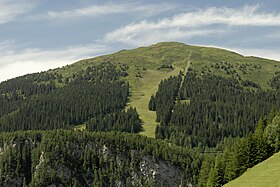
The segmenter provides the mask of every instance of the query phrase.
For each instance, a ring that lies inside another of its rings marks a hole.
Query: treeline
[[[209,157],[203,161],[202,166],[199,177],[198,184],[199,187],[219,187],[238,177],[248,169],[261,162],[280,150],[280,115],[273,118],[261,119],[258,123],[256,129],[254,133],[250,134],[245,138],[226,138],[218,147],[222,148],[222,153],[217,154],[216,158]]]
[[[171,117],[171,113],[173,109],[175,102],[179,89],[182,77],[181,74],[178,76],[173,76],[167,79],[161,81],[158,87],[158,90],[155,96],[151,96],[151,98],[149,102],[149,110],[154,111],[156,111],[156,121],[161,123],[164,127],[165,126],[169,123]]]
[[[127,67],[118,67],[109,62],[105,62],[95,66],[89,67],[74,74],[70,77],[63,78],[61,75],[48,73],[36,74],[18,78],[0,84],[3,96],[0,96],[1,105],[0,108],[0,131],[10,131],[40,129],[44,130],[49,129],[67,128],[73,125],[78,125],[94,118],[100,121],[101,117],[111,113],[120,116],[117,118],[122,118],[122,121],[133,119],[135,123],[130,126],[127,121],[121,128],[120,121],[118,127],[110,125],[103,118],[103,125],[109,125],[105,127],[91,128],[98,130],[102,129],[111,130],[118,130],[130,132],[139,132],[142,124],[138,122],[134,119],[137,112],[133,112],[133,117],[130,116],[132,112],[120,113],[124,108],[126,104],[129,91],[129,84],[119,79],[124,73]],[[44,93],[38,92],[32,92],[31,96],[26,94],[24,90],[32,89],[34,87],[45,89],[43,86],[53,85],[53,88]],[[55,87],[54,83],[58,79],[64,79],[64,83],[62,87]],[[41,81],[47,82],[44,85]]]
[[[28,75],[9,80],[10,81],[5,81],[0,84],[0,104],[1,102],[0,111],[0,117],[4,115],[8,114],[14,111],[18,108],[21,107],[27,97],[30,97],[34,95],[46,95],[50,93],[56,89],[55,82],[54,84],[53,79],[49,79],[50,80],[50,81],[42,83],[43,82],[37,82],[37,80],[39,76],[39,74],[35,74],[33,75]],[[47,81],[48,79],[42,79],[45,81],[46,80]]]
[[[280,71],[277,71],[273,77],[270,81],[270,86],[275,89],[280,90]]]
[[[62,75],[55,73],[51,73],[44,72],[40,73],[29,74],[19,77],[15,78],[5,81],[0,84],[0,118],[20,108],[27,99],[33,96],[40,95],[47,95],[54,91],[56,88],[55,82],[54,82],[56,78],[60,77]]]
[[[108,115],[103,116],[99,116],[88,121],[86,124],[87,129],[93,131],[117,131],[124,132],[137,133],[143,130],[142,127],[142,123],[137,112],[135,108],[128,108],[128,110],[126,111],[119,111],[107,114]]]
[[[44,72],[40,73],[29,74],[19,77],[15,78],[5,81],[0,84],[0,94],[3,95],[8,96],[14,94],[21,96],[28,97],[32,95],[44,94],[48,94],[49,93],[55,89],[55,85],[54,81],[60,77],[61,77],[61,75],[57,73],[51,73]]]
[[[130,68],[126,65],[122,65],[119,67],[118,67],[112,63],[108,62],[105,62],[101,63],[96,66],[90,66],[85,69],[73,74],[72,77],[69,77],[65,79],[65,82],[68,83],[72,81],[74,82],[85,81],[97,82],[110,81],[114,81],[119,80],[120,77],[124,77],[128,75],[128,74],[126,71]]]
[[[0,186],[47,186],[53,184],[67,186],[115,186],[118,184],[122,186],[153,186],[166,185],[173,181],[173,185],[195,185],[202,160],[202,155],[192,150],[176,146],[171,146],[167,143],[139,135],[113,132],[80,132],[61,130],[55,131],[32,131],[26,132],[4,133],[0,134],[0,145],[1,149],[0,162]],[[154,178],[150,170],[142,169],[145,162],[145,158],[149,163],[148,168],[158,167],[165,163],[169,169],[174,168],[173,174],[177,180],[169,176],[162,178],[160,169],[155,172],[159,175]]]
[[[93,84],[89,82],[81,82],[78,84],[72,84],[58,90],[47,96],[41,96],[28,100],[17,111],[2,118],[0,128],[1,131],[27,130],[36,129],[54,129],[80,124],[88,120],[88,119],[102,115],[122,109],[126,104],[128,92],[128,84],[120,82],[113,82],[115,83],[107,82]]]
[[[178,96],[178,101],[171,112],[169,107],[163,108],[162,110],[167,111],[170,118],[168,125],[160,125],[156,130],[156,137],[160,139],[168,139],[179,145],[189,146],[193,147],[198,146],[202,146],[215,147],[223,138],[231,136],[234,137],[243,137],[255,130],[255,125],[260,117],[265,116],[270,112],[273,107],[280,107],[280,92],[273,90],[267,91],[244,88],[242,84],[237,80],[233,78],[226,78],[209,74],[198,75],[193,71],[189,71],[180,88]],[[188,99],[190,103],[180,101]],[[167,85],[165,89],[169,89]]]

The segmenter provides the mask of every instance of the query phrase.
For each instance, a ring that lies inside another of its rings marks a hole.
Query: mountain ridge
[[[151,95],[155,94],[155,87],[152,89],[146,89],[141,86],[150,82],[146,79],[154,80],[150,77],[155,77],[159,78],[152,85],[158,85],[160,81],[172,75],[175,75],[186,68],[190,52],[194,53],[191,58],[192,63],[190,67],[200,70],[206,65],[209,67],[217,61],[227,61],[231,58],[231,64],[235,64],[239,62],[246,65],[250,63],[255,64],[255,60],[257,60],[257,65],[267,67],[260,72],[255,72],[259,75],[251,75],[239,73],[245,79],[261,84],[264,89],[268,89],[267,83],[272,77],[276,68],[274,66],[280,67],[280,63],[277,61],[254,57],[247,57],[234,52],[219,48],[186,45],[186,44],[174,42],[162,42],[150,46],[137,48],[130,50],[123,50],[112,54],[79,61],[69,66],[69,70],[62,71],[62,74],[66,74],[70,71],[71,72],[78,67],[82,67],[91,64],[99,63],[107,60],[114,63],[124,63],[129,65],[130,69],[128,70],[129,76],[124,79],[131,83],[130,84],[132,92],[133,93],[130,98],[133,107],[140,106],[141,110],[145,110],[148,103],[148,98],[141,100],[141,95],[145,94]],[[147,133],[143,134],[152,137],[154,136],[154,130],[156,125],[155,120],[155,115],[150,112],[143,112],[139,115],[144,117],[144,128],[149,129]],[[174,70],[170,71],[159,71],[158,68],[162,65],[170,65],[174,66]],[[221,76],[229,77],[227,72],[218,70],[214,74],[223,75]],[[149,122],[153,127],[151,131],[150,126],[145,126],[146,122]],[[136,77],[137,73],[142,74],[142,78]],[[239,71],[238,67],[234,67],[234,71]],[[143,71],[142,67],[148,70],[149,71]],[[140,105],[144,102],[146,106],[142,106]],[[145,84],[141,84],[141,82],[145,82]],[[136,98],[140,97],[140,101]],[[200,63],[204,61],[204,64]],[[270,63],[265,65],[264,63]]]
[[[70,79],[77,72],[86,70],[89,66],[93,66],[108,61],[118,66],[123,65],[130,66],[127,70],[128,76],[121,78],[130,83],[130,93],[128,106],[136,107],[140,111],[140,115],[144,123],[144,130],[143,134],[154,138],[154,131],[157,124],[155,121],[155,113],[147,111],[147,107],[150,95],[155,95],[157,87],[160,81],[169,77],[178,75],[180,71],[184,72],[189,60],[190,62],[189,67],[198,71],[217,75],[225,77],[234,77],[238,79],[248,80],[260,85],[264,89],[270,89],[269,82],[272,78],[278,67],[280,70],[280,62],[256,57],[247,57],[237,53],[220,48],[187,45],[187,44],[175,42],[162,42],[149,46],[128,50],[122,50],[115,53],[82,60],[66,66],[46,71],[40,73],[55,73],[61,76],[61,80],[55,79],[54,82],[58,87],[63,86],[66,79]],[[152,124],[147,126],[147,123]]]

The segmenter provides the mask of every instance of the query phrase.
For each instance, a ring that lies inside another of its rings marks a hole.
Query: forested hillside
[[[200,75],[194,71],[189,71],[186,75],[180,88],[181,75],[176,79],[172,77],[164,81],[159,85],[159,89],[155,96],[151,97],[149,107],[151,110],[156,109],[157,121],[161,123],[157,128],[156,133],[156,137],[162,139],[168,139],[179,145],[195,147],[199,145],[211,147],[216,146],[224,137],[244,137],[254,131],[256,123],[260,118],[269,114],[272,109],[280,107],[280,89],[266,91],[254,86],[253,83],[245,87],[243,82],[233,78],[226,78],[210,74],[206,74]],[[186,99],[191,102],[185,102]]]
[[[70,186],[155,186],[174,186],[195,183],[202,158],[202,154],[197,154],[196,152],[189,149],[176,146],[170,146],[162,141],[157,141],[153,139],[138,135],[113,132],[103,133],[105,132],[80,132],[61,130],[55,131],[36,131],[9,133],[3,133],[0,135],[1,145],[0,175],[1,173],[0,184],[6,186],[20,185],[39,186],[57,185]],[[185,167],[193,165],[191,170],[186,170]]]
[[[127,82],[120,80],[120,77],[127,75],[125,68],[121,69],[110,63],[104,63],[97,66],[89,67],[84,71],[76,72],[73,76],[62,81],[60,75],[49,73],[27,75],[1,84],[0,86],[2,106],[1,108],[0,129],[3,131],[8,131],[25,130],[40,129],[44,130],[49,129],[68,128],[74,125],[78,125],[87,121],[94,117],[96,118],[102,116],[113,115],[115,121],[119,120],[118,124],[114,123],[114,126],[106,127],[107,130],[116,130],[130,132],[137,132],[141,131],[141,122],[136,110],[131,109],[127,112],[120,112],[126,105],[127,99],[129,92],[129,85]],[[64,85],[56,87],[54,82],[57,78],[57,82]],[[130,121],[130,126],[125,125],[122,121]]]
[[[80,61],[64,67],[39,73],[30,74],[0,83],[0,186],[49,186],[53,185],[74,186],[221,186],[241,175],[245,171],[279,151],[280,127],[280,62],[252,57],[247,57],[221,49],[185,45],[180,43],[169,42],[131,50],[124,50],[117,53]]]

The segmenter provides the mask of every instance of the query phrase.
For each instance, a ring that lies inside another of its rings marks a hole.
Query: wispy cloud
[[[148,28],[138,29],[134,30],[134,28],[130,28],[128,25],[127,27],[119,29],[105,35],[104,40],[106,42],[119,42],[135,46],[147,45],[161,41],[170,41],[182,39],[187,39],[200,36],[200,37],[205,36],[212,34],[222,34],[222,32],[214,29],[188,29],[180,28],[176,27],[167,29],[154,29]],[[146,22],[142,22],[143,25]]]
[[[87,7],[80,8],[76,9],[59,11],[49,11],[45,17],[47,18],[54,19],[68,19],[73,18],[90,17],[94,17],[112,14],[131,14],[129,13],[137,14],[141,14],[147,16],[155,15],[175,8],[177,6],[170,4],[165,3],[157,4],[145,4],[147,5],[136,3],[107,3],[105,4],[94,4]]]
[[[224,7],[219,8],[215,7],[204,9],[200,9],[190,12],[178,14],[170,18],[161,19],[155,22],[149,21],[142,21],[137,23],[133,23],[120,28],[108,33],[104,38],[105,41],[110,42],[121,42],[129,44],[142,44],[142,41],[146,40],[146,43],[158,41],[162,39],[179,39],[189,37],[213,34],[224,31],[228,28],[224,27],[222,30],[219,26],[280,26],[280,13],[271,13],[259,12],[259,4],[254,6],[246,6],[237,9]],[[216,30],[210,29],[211,24],[216,26]]]
[[[181,14],[177,15],[170,19],[165,19],[157,23],[159,26],[168,27],[181,26],[190,27],[194,27],[205,26],[215,24],[221,24],[233,26],[280,26],[280,13],[268,13],[259,11],[260,7],[258,4],[254,6],[245,6],[241,8],[234,8],[220,7],[222,8],[213,7],[209,8]]]
[[[277,48],[270,48],[272,49],[264,48],[250,48],[242,47],[244,48],[230,46],[226,46],[208,45],[203,45],[207,47],[212,47],[217,48],[224,49],[226,50],[235,52],[244,56],[251,56],[263,58],[268,59],[275,60],[280,62],[280,52],[279,54],[280,49],[279,47]]]
[[[13,45],[14,41],[12,40],[4,40],[6,41],[1,41],[0,44],[0,56],[3,51],[8,51]]]
[[[0,82],[11,78],[29,73],[33,73],[63,66],[74,62],[78,60],[98,55],[102,54],[110,50],[108,47],[101,45],[87,45],[83,46],[76,46],[70,47],[63,49],[44,50],[40,49],[27,49],[20,51],[13,51],[10,46],[4,53],[0,54]]]
[[[279,54],[280,48],[276,49],[263,49],[247,48],[233,48],[229,50],[231,50],[241,54],[245,56],[254,56],[263,58],[270,59],[278,61],[280,61],[280,52]]]
[[[35,7],[36,3],[36,1],[34,0],[0,0],[0,24],[4,24],[10,22],[14,20],[18,17],[30,11]]]

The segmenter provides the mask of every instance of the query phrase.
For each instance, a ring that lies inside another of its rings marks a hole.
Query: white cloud
[[[5,51],[6,51],[12,47],[14,42],[13,40],[7,40],[0,42],[0,56],[2,52]]]
[[[35,7],[36,1],[34,0],[0,0],[0,24],[2,24],[7,23],[12,21],[18,17],[30,11]]]
[[[161,29],[146,29],[135,31],[129,32],[130,28],[126,27],[128,28],[117,30],[111,33],[106,34],[105,39],[104,37],[105,42],[120,42],[125,43],[129,45],[139,46],[152,44],[155,43],[162,41],[172,41],[182,39],[186,39],[199,36],[205,36],[216,33],[217,34],[221,34],[223,33],[214,29],[183,29],[179,28]]]
[[[245,6],[242,8],[237,9],[224,7],[220,8],[214,7],[209,8],[192,12],[185,13],[177,15],[170,19],[165,19],[159,22],[158,25],[164,27],[177,26],[192,27],[196,27],[209,25],[216,24],[223,24],[233,26],[280,26],[280,13],[265,13],[259,12],[259,4],[254,6]]]
[[[105,35],[104,40],[108,42],[121,42],[129,44],[140,45],[146,40],[146,43],[149,43],[163,40],[174,39],[178,39],[204,35],[215,34],[218,32],[228,31],[226,27],[221,28],[217,26],[256,26],[280,26],[280,13],[263,13],[259,12],[259,5],[255,6],[247,6],[237,9],[224,7],[220,8],[213,7],[205,9],[199,9],[195,11],[179,14],[176,15],[170,18],[165,18],[154,22],[150,21],[142,21],[137,23],[133,23],[117,29]],[[215,30],[208,28],[212,25],[215,25]]]
[[[5,53],[0,54],[0,82],[14,77],[24,75],[24,74],[37,72],[59,67],[72,63],[78,60],[98,55],[103,53],[109,50],[106,46],[98,45],[87,45],[85,46],[78,46],[70,47],[65,49],[53,50],[31,49],[26,49],[22,51],[18,51],[6,50]]]
[[[280,48],[278,49],[262,49],[246,48],[232,48],[231,51],[234,51],[241,54],[245,56],[254,56],[263,58],[270,59],[278,61],[280,61]]]
[[[267,49],[263,48],[248,48],[230,47],[226,46],[208,45],[203,45],[206,47],[210,47],[224,49],[226,50],[235,52],[244,56],[251,56],[263,58],[268,59],[275,60],[280,62],[280,48]]]
[[[176,7],[175,6],[175,5],[165,3],[157,4],[149,4],[145,5],[136,3],[108,3],[106,4],[102,4],[100,5],[94,4],[87,7],[80,8],[71,10],[57,11],[49,11],[47,14],[47,18],[54,19],[65,19],[72,18],[89,17],[93,17],[112,14],[126,14],[130,13],[137,14],[141,14],[147,16],[155,15],[162,12],[170,10]]]

